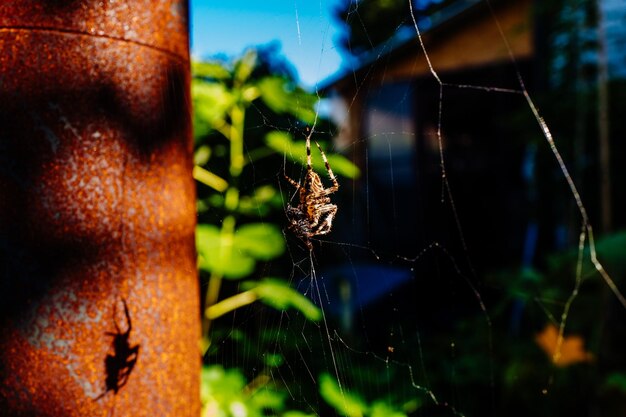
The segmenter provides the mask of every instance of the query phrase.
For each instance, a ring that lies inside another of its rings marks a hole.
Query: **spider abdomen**
[[[288,228],[312,250],[311,238],[329,233],[332,227],[332,222],[338,209],[336,205],[332,204],[329,195],[338,190],[339,184],[331,169],[326,157],[319,144],[316,142],[330,178],[333,184],[330,188],[325,188],[318,174],[314,172],[311,165],[310,135],[306,139],[307,163],[307,169],[303,184],[298,183],[285,175],[286,179],[294,186],[299,193],[299,204],[295,207],[287,205],[286,213],[290,223]]]

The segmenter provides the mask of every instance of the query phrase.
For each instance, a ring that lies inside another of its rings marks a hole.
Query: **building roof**
[[[321,82],[318,88],[320,92],[326,92],[332,88],[356,78],[360,78],[363,74],[368,72],[375,63],[382,61],[389,63],[408,56],[414,56],[421,52],[416,30],[411,24],[398,29],[392,38],[372,49],[356,57],[346,59],[344,66],[336,73]],[[429,40],[436,40],[440,43],[451,38],[470,22],[486,17],[489,13],[489,6],[482,0],[458,0],[428,16],[423,17],[418,20],[418,26],[422,38],[427,45]],[[530,4],[530,1],[504,1],[492,0],[493,7],[509,4],[515,6],[524,3]],[[459,59],[460,65],[464,64]],[[495,29],[492,21],[491,26]],[[527,20],[527,16],[522,17]]]

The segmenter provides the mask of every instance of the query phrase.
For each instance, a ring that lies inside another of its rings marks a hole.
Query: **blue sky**
[[[248,46],[263,44],[276,40],[280,41],[283,54],[296,68],[301,79],[305,86],[312,87],[340,69],[341,58],[334,42],[338,30],[337,25],[330,13],[339,0],[191,0],[192,26],[192,54],[196,58],[224,53],[230,56],[239,54]]]

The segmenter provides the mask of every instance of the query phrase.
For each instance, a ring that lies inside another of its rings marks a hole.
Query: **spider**
[[[303,184],[299,183],[284,174],[285,178],[294,186],[299,194],[299,200],[297,206],[287,205],[286,214],[289,221],[289,229],[306,244],[309,250],[313,249],[311,238],[329,233],[332,227],[332,222],[339,208],[331,202],[329,195],[336,192],[339,188],[339,184],[319,143],[315,142],[319,150],[329,176],[333,185],[325,189],[318,174],[312,169],[311,158],[311,133],[306,138],[306,172]]]
[[[106,332],[105,334],[113,337],[112,346],[113,350],[113,354],[107,354],[105,359],[106,377],[105,383],[106,387],[105,391],[94,400],[99,400],[112,390],[115,396],[121,388],[128,382],[128,379],[137,361],[139,349],[139,345],[130,346],[129,340],[132,324],[126,301],[122,298],[127,325],[127,330],[123,333],[117,323],[116,317],[117,305],[116,303],[113,316],[116,332]]]

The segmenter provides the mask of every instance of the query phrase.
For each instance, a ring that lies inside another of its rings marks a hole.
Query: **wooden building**
[[[345,202],[353,219],[350,226],[337,225],[339,239],[349,239],[393,255],[413,256],[433,242],[439,242],[461,254],[467,250],[475,266],[481,271],[495,268],[521,260],[527,223],[528,182],[524,177],[524,165],[528,151],[515,123],[521,112],[530,113],[520,92],[519,73],[528,87],[532,89],[532,73],[535,45],[532,0],[493,1],[493,14],[484,1],[459,1],[431,17],[421,35],[428,57],[423,52],[415,31],[398,31],[398,36],[360,60],[359,66],[338,75],[324,86],[323,90],[339,114],[345,114],[336,142],[363,170],[364,176],[355,183],[351,198]],[[441,121],[441,143],[447,179],[442,179],[438,129]],[[428,61],[442,84],[435,78]]]

